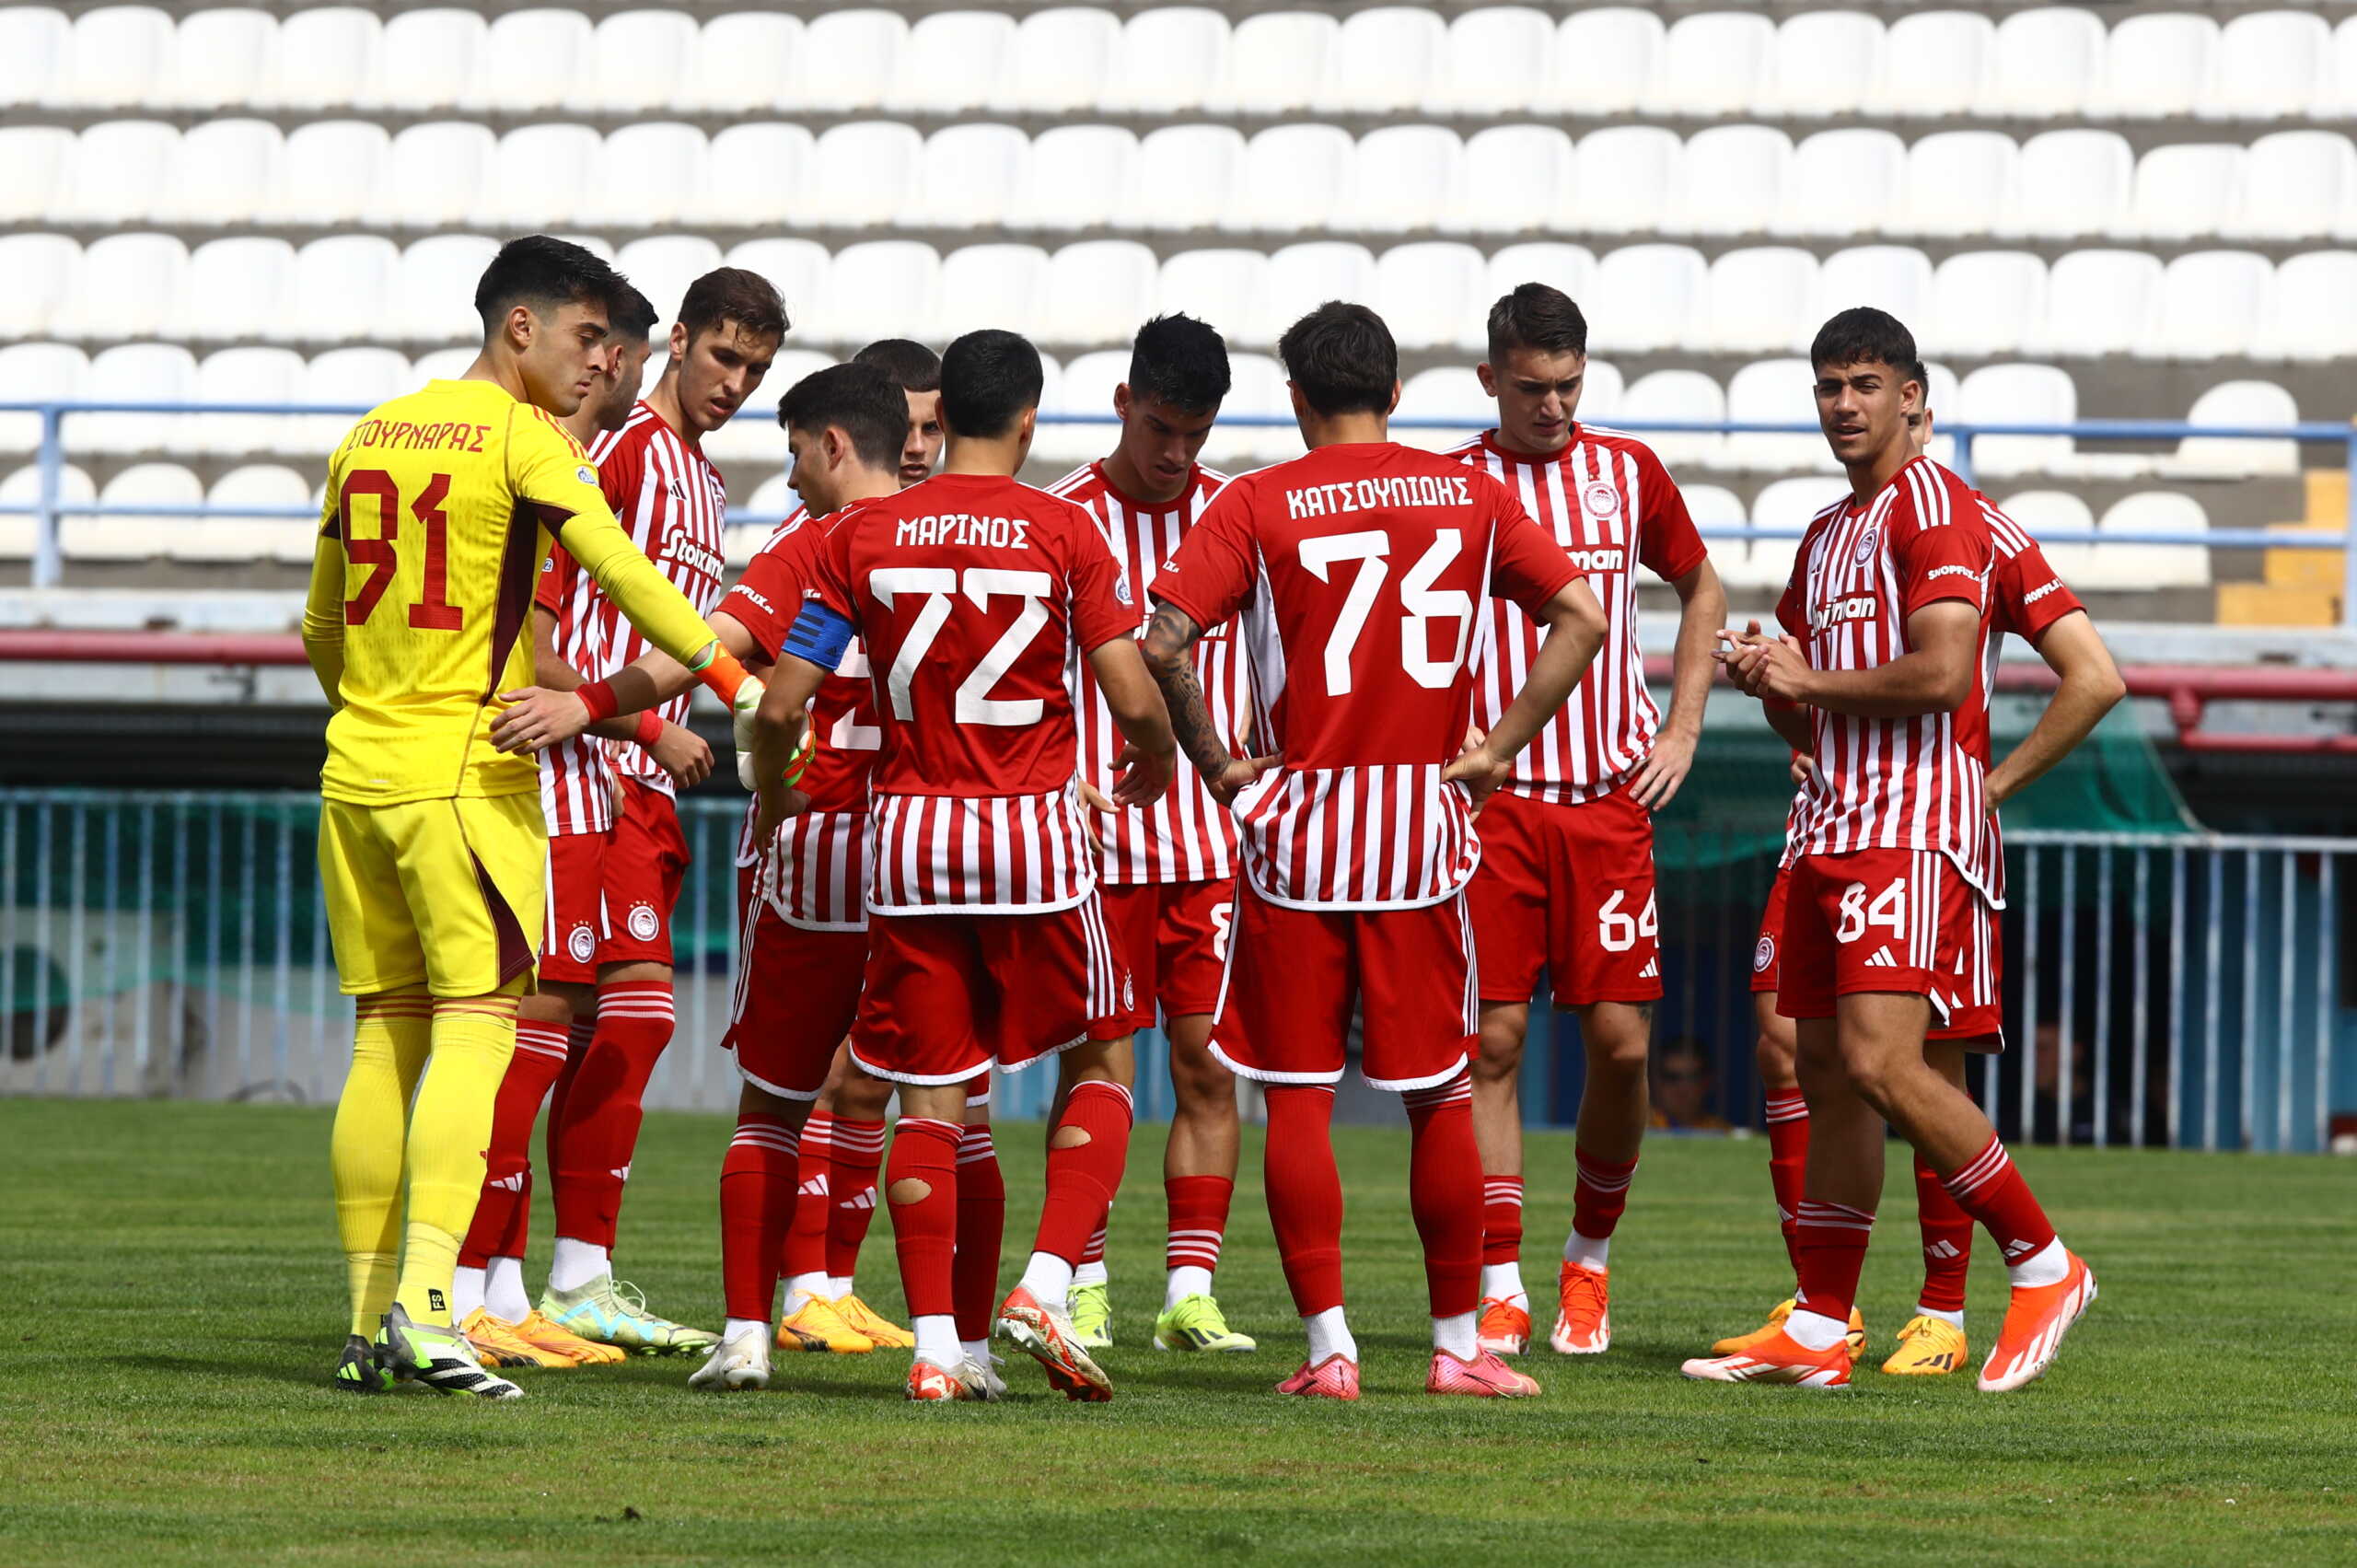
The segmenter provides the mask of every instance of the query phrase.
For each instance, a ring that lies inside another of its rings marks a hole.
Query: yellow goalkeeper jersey
[[[692,668],[715,637],[688,600],[632,544],[605,503],[595,469],[576,441],[550,416],[488,380],[440,380],[379,406],[354,426],[331,458],[303,631],[307,650],[332,707],[321,794],[330,799],[377,806],[441,797],[505,796],[537,789],[537,760],[496,751],[489,738],[498,693],[534,684],[529,617],[537,575],[554,535],[652,645]]]

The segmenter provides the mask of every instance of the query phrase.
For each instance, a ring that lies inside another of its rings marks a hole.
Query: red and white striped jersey
[[[871,691],[882,739],[871,787],[875,823],[867,906],[873,913],[1011,912],[1067,908],[1086,899],[1097,882],[1073,782],[1077,762],[1073,669],[1092,649],[1135,632],[1136,604],[1094,517],[1080,506],[1006,477],[944,473],[897,494],[851,506],[829,521],[811,575],[817,597],[850,622],[868,649]]]
[[[1706,552],[1677,485],[1651,449],[1631,435],[1576,424],[1564,448],[1547,457],[1515,453],[1496,443],[1494,430],[1455,449],[1452,455],[1500,481],[1584,572],[1606,615],[1608,627],[1602,648],[1568,700],[1517,758],[1505,789],[1535,799],[1567,804],[1591,800],[1612,790],[1649,756],[1661,715],[1646,684],[1637,633],[1637,565],[1666,580],[1683,576],[1706,560]],[[1517,604],[1492,599],[1476,645],[1475,722],[1485,730],[1494,726],[1519,690],[1544,638],[1541,631]]]
[[[611,760],[614,744],[586,733],[544,752],[540,780],[545,823],[551,837],[605,832],[613,828],[616,780]],[[580,643],[579,618],[589,611],[590,598],[575,590],[584,578],[569,553],[558,543],[542,564],[534,603],[554,618],[553,644],[559,650]]]
[[[1254,749],[1283,759],[1235,802],[1246,870],[1271,901],[1296,908],[1409,909],[1453,897],[1480,863],[1466,790],[1440,777],[1464,740],[1473,697],[1469,656],[1482,597],[1503,596],[1534,613],[1579,575],[1576,566],[1500,484],[1453,458],[1387,443],[1332,445],[1233,481],[1212,500],[1155,584],[1155,596],[1206,628],[1238,617],[1253,666]]]
[[[753,807],[749,806],[736,860],[740,867],[766,860],[760,884],[782,920],[793,927],[821,930],[865,930],[865,852],[870,781],[882,734],[876,726],[865,651],[854,638],[838,672],[824,680],[808,711],[819,745],[798,787],[810,800],[808,811],[784,823],[767,847],[752,844]],[[763,662],[772,664],[803,602],[825,524],[810,525],[806,508],[796,507],[757,551],[716,611],[743,624]]]
[[[1103,850],[1099,873],[1108,883],[1132,884],[1226,879],[1234,875],[1235,823],[1182,754],[1171,789],[1150,808],[1117,808],[1095,818]],[[1203,504],[1226,482],[1226,476],[1198,466],[1177,498],[1160,504],[1139,503],[1117,489],[1100,464],[1092,462],[1049,486],[1050,492],[1083,506],[1097,518],[1139,606],[1142,631],[1149,591],[1164,563],[1171,559]],[[1196,672],[1213,724],[1234,750],[1240,743],[1237,720],[1248,710],[1249,685],[1246,660],[1231,623],[1207,630],[1194,650]],[[1075,701],[1082,774],[1092,786],[1110,797],[1123,738],[1086,660],[1079,663]]]
[[[1972,691],[1956,711],[1890,719],[1858,717],[1811,707],[1816,767],[1797,799],[1788,854],[1840,854],[1875,847],[1938,850],[1988,900],[2003,901],[2003,864],[1982,792],[1988,749],[1986,652],[1993,553],[1988,519],[1963,480],[1927,458],[1917,457],[1863,506],[1846,495],[1812,519],[1776,615],[1818,669],[1856,670],[1878,668],[1910,650],[1905,623],[1912,613],[1940,600],[1961,599],[1980,614]]]

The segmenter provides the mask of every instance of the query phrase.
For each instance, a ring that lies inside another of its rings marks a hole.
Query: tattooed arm
[[[1158,606],[1141,646],[1147,667],[1162,691],[1177,742],[1216,798],[1225,804],[1280,759],[1274,756],[1246,760],[1233,756],[1210,717],[1191,653],[1203,630],[1186,614],[1167,602]]]

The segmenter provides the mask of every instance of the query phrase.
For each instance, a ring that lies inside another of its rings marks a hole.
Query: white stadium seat
[[[2318,362],[2357,356],[2357,252],[2339,250],[2308,253],[2289,258],[2277,267],[2248,350],[2253,358]]]
[[[50,329],[54,336],[86,339],[125,339],[158,333],[174,319],[188,262],[187,250],[180,239],[162,234],[135,233],[109,236],[93,241],[84,250],[66,297],[52,313]]]
[[[769,238],[745,241],[728,250],[723,264],[750,271],[767,280],[779,292],[787,311],[789,338],[807,334],[809,322],[823,313],[825,292],[833,261],[826,248],[814,241],[797,238]]]
[[[1953,424],[2071,424],[2078,418],[2076,386],[2068,373],[2055,366],[2028,364],[1995,364],[1980,367],[1963,377]],[[1972,444],[1972,461],[1976,473],[2007,477],[2036,473],[2064,473],[2072,468],[2073,444],[2069,436],[1977,436]],[[1933,401],[1935,423],[1941,411]]]
[[[2106,39],[2105,24],[2094,10],[2078,6],[2046,6],[2011,14],[1997,24],[1984,87],[1977,105],[1978,112],[1991,117],[2037,119],[2074,116],[2102,75]]]
[[[1204,106],[1214,114],[1262,117],[1306,109],[1317,97],[1325,80],[1327,64],[1340,24],[1330,16],[1299,10],[1265,12],[1248,17],[1234,27],[1222,81],[1209,96]]]
[[[2138,162],[2130,212],[2117,231],[2122,238],[2182,241],[2219,232],[2233,216],[2241,190],[2246,154],[2243,146],[2223,143],[2167,145],[2148,150]]]
[[[1904,197],[1892,225],[1895,232],[1925,236],[1956,237],[1988,234],[2003,215],[2013,189],[2020,151],[2011,137],[1989,131],[1952,131],[1924,136],[1910,146]]]
[[[1546,101],[1548,61],[1554,42],[1555,24],[1545,12],[1524,6],[1489,6],[1459,14],[1451,24],[1421,107],[1426,114],[1492,116],[1502,109],[1538,105]]]
[[[173,43],[172,19],[161,9],[140,6],[107,6],[82,12],[75,21],[64,71],[54,74],[46,101],[54,107],[90,110],[116,109],[151,103]]]
[[[1272,127],[1257,133],[1248,143],[1216,226],[1230,232],[1295,232],[1324,227],[1349,183],[1357,149],[1346,131],[1328,124],[1296,123]]]
[[[195,562],[254,562],[268,559],[291,564],[310,563],[319,529],[308,481],[294,469],[275,464],[253,464],[232,469],[220,476],[204,494],[205,505],[218,514],[175,526],[168,551],[173,559]],[[235,509],[242,507],[278,509],[301,506],[314,511],[313,518],[238,514]]]
[[[1195,110],[1210,98],[1225,76],[1229,28],[1221,13],[1202,6],[1175,6],[1141,10],[1130,17],[1111,55],[1097,106],[1109,113],[1172,113]]]
[[[377,196],[362,219],[372,226],[436,228],[461,221],[477,206],[496,145],[493,133],[482,124],[443,120],[412,124],[392,136]]]
[[[223,7],[192,11],[180,22],[158,83],[157,102],[180,109],[216,109],[252,106],[264,85],[277,31],[277,19],[267,12],[251,7]]]
[[[2179,442],[2175,455],[2163,458],[2157,466],[2164,477],[2231,479],[2296,476],[2300,471],[2298,443],[2293,441],[2189,436]],[[2293,395],[2279,386],[2263,380],[2232,380],[2211,388],[2197,398],[2186,419],[2189,424],[2227,427],[2266,427],[2293,425],[2300,419]]]
[[[1909,153],[1904,143],[1887,130],[1847,128],[1818,133],[1803,140],[1794,151],[1779,213],[1769,227],[1777,235],[1830,237],[1881,232],[1901,203]]]
[[[790,513],[800,502],[791,487],[789,471],[782,470],[761,482],[753,492],[746,509],[758,516],[782,518]],[[767,526],[760,526],[760,531],[764,539],[770,530]]]
[[[610,134],[586,183],[574,220],[593,226],[644,227],[663,226],[699,207],[703,199],[707,146],[702,131],[678,122],[651,121],[626,125]]]
[[[1582,227],[1602,234],[1628,234],[1657,230],[1669,211],[1672,193],[1676,191],[1684,147],[1677,134],[1655,125],[1612,126],[1589,133],[1579,144],[1573,203]]]
[[[219,227],[250,224],[272,215],[278,192],[284,139],[276,125],[249,117],[206,120],[192,126],[180,136],[168,174],[152,210],[157,220],[180,226]]]
[[[908,40],[909,25],[894,12],[877,9],[829,11],[812,18],[805,30],[785,107],[825,112],[863,112],[877,108],[891,89],[900,55]]]
[[[423,386],[433,375],[425,360],[421,360],[413,373],[408,359],[397,351],[378,346],[355,346],[331,350],[312,357],[306,366],[298,401],[308,404],[353,407],[365,411]],[[356,417],[351,413],[305,415],[282,422],[282,455],[312,457],[331,451]],[[436,351],[466,354],[471,359],[471,350]]]
[[[1213,468],[1231,472],[1300,454],[1302,443],[1293,421],[1284,374],[1278,363],[1270,355],[1249,353],[1230,354],[1231,389],[1221,408],[1221,418],[1204,449],[1202,460]],[[1283,424],[1247,426],[1240,420],[1254,415],[1273,417]]]
[[[2124,17],[2110,28],[2106,42],[2104,73],[2082,111],[2091,118],[2154,119],[2185,116],[2192,111],[2207,82],[2219,34],[2218,24],[2209,17],[2181,12],[2162,12]]]
[[[2344,18],[2334,29],[2329,60],[2323,69],[2312,117],[2322,120],[2346,119],[2357,112],[2357,17]]]
[[[1079,111],[1092,107],[1105,82],[1108,68],[1120,46],[1121,29],[1118,17],[1109,9],[1083,6],[1064,6],[1034,12],[1018,24],[997,83],[985,105],[993,112],[1057,114]]]
[[[2248,145],[2243,163],[2239,203],[2229,220],[2212,231],[2225,238],[2264,240],[2295,240],[2334,235],[2337,223],[2357,200],[2357,153],[2345,134],[2321,130],[2284,131],[2258,137]]]
[[[278,220],[290,225],[329,226],[353,224],[373,209],[374,198],[389,158],[390,134],[380,125],[357,121],[337,120],[310,122],[287,133],[281,161],[282,181],[275,207]]]
[[[1871,245],[1842,250],[1824,259],[1818,270],[1815,305],[1807,319],[1821,322],[1842,309],[1869,305],[1885,310],[1905,322],[1919,322],[1926,318],[1933,295],[1933,272],[1923,252],[1906,246]]]
[[[2272,274],[2271,263],[2256,252],[2223,250],[2190,252],[2174,259],[2164,271],[2149,328],[2130,351],[2135,357],[2157,359],[2205,359],[2228,357],[2241,353],[2251,340]]]
[[[36,520],[26,515],[0,516],[0,558],[23,561],[33,555]],[[24,465],[0,482],[0,501],[13,505],[33,505],[40,500],[42,476],[38,465]],[[94,502],[97,491],[87,470],[69,462],[61,468],[58,482],[58,499],[63,505]]]
[[[1590,118],[1623,116],[1634,111],[1659,67],[1666,41],[1666,24],[1652,11],[1631,6],[1608,6],[1575,11],[1565,17],[1558,33],[1550,64],[1548,98],[1533,108]]]
[[[1483,129],[1466,140],[1462,163],[1463,178],[1455,225],[1469,231],[1489,234],[1510,234],[1551,229],[1573,219],[1574,146],[1566,134],[1552,126],[1513,124]]]
[[[284,308],[295,270],[295,249],[287,241],[273,238],[242,235],[209,240],[191,252],[178,313],[166,329],[169,336],[187,342],[236,342],[262,338]]]
[[[898,56],[892,79],[881,103],[886,110],[900,113],[952,114],[979,107],[1000,74],[1016,34],[1015,19],[1002,13],[984,11],[940,11],[922,17],[911,27]]]
[[[702,189],[681,212],[680,220],[719,226],[765,226],[788,222],[798,215],[801,195],[815,153],[815,139],[804,126],[777,122],[755,122],[730,125],[712,136],[704,156]]]
[[[1220,330],[1232,345],[1257,341],[1258,305],[1265,282],[1268,262],[1265,254],[1256,250],[1225,248],[1181,251],[1161,262],[1154,307],[1155,314],[1182,312],[1211,323]]]
[[[298,10],[281,19],[254,107],[266,110],[315,110],[354,103],[368,91],[375,47],[381,35],[381,23],[376,13],[354,6],[330,6]]]
[[[1717,422],[1726,419],[1724,395],[1716,380],[1699,370],[1669,369],[1650,372],[1628,386],[1617,401],[1613,414],[1618,422],[1628,424],[1650,421]],[[1726,438],[1722,435],[1639,432],[1643,439],[1670,466],[1688,464],[1716,467]],[[1733,520],[1742,520],[1739,507]],[[1693,492],[1687,493],[1691,509]]]
[[[157,211],[180,139],[180,131],[166,122],[142,120],[119,120],[93,124],[79,134],[71,160],[59,170],[46,216],[60,224],[109,225],[146,220]]]
[[[1110,416],[1114,389],[1126,380],[1131,355],[1127,350],[1082,354],[1063,366],[1051,400],[1043,393],[1042,412],[1068,416]],[[1109,424],[1078,424],[1061,421],[1040,423],[1035,441],[1035,451],[1041,459],[1057,464],[1078,464],[1100,456],[1112,446],[1116,432]]]
[[[2102,575],[2096,559],[2102,552],[2094,545],[2073,541],[2046,542],[2051,535],[2071,531],[2092,531],[2096,526],[2093,513],[2084,501],[2071,493],[2054,490],[2030,490],[2009,495],[2000,505],[2000,509],[2041,542],[2041,549],[2059,575],[2067,582],[2094,585]]]
[[[184,517],[112,517],[81,516],[63,519],[63,542],[68,558],[82,560],[145,560],[166,554],[171,539],[190,527],[194,519]],[[104,505],[200,507],[204,500],[203,485],[192,471],[176,463],[150,462],[132,465],[121,470],[102,487],[98,501]]]
[[[1578,406],[1581,414],[1594,421],[1609,421],[1618,415],[1625,396],[1625,379],[1618,366],[1607,360],[1591,355],[1586,361],[1584,369],[1582,391]]]
[[[1966,114],[1982,95],[1990,54],[1994,47],[1994,26],[1986,15],[1972,11],[1933,9],[1904,15],[1890,26],[1886,40],[1881,76],[1862,105],[1868,114],[1903,118],[1936,118]]]
[[[437,379],[454,379],[462,377],[480,350],[471,346],[460,346],[434,351],[419,357],[412,367],[412,379],[418,387]]]
[[[175,344],[136,342],[108,348],[92,358],[85,396],[92,401],[183,402],[192,399],[195,362],[187,349]],[[157,413],[105,412],[78,415],[68,436],[81,450],[117,455],[166,449],[187,416]]]
[[[221,404],[293,403],[301,401],[306,365],[300,355],[284,347],[239,347],[217,351],[197,365],[193,388],[194,401]],[[289,416],[254,413],[209,413],[175,419],[168,446],[179,453],[228,456],[273,449],[278,430]]]
[[[1483,326],[1491,298],[1482,293],[1488,260],[1471,246],[1451,241],[1430,241],[1395,246],[1376,259],[1373,303],[1402,351],[1451,348],[1479,351],[1483,345]]]
[[[399,251],[389,240],[376,236],[337,235],[309,242],[296,251],[291,288],[280,311],[272,319],[263,334],[270,341],[342,343],[369,340],[381,336],[390,307],[393,283],[399,268]]]
[[[1774,42],[1775,26],[1766,16],[1747,12],[1706,12],[1682,17],[1669,27],[1650,81],[1638,104],[1650,115],[1715,117],[1739,113],[1759,96]]]
[[[1495,424],[1495,404],[1471,368],[1458,366],[1443,366],[1418,372],[1403,384],[1397,412],[1401,419],[1446,419],[1454,423],[1441,427],[1412,427],[1397,430],[1396,437],[1402,445],[1442,452],[1472,439]]]
[[[1748,518],[1746,507],[1735,492],[1715,483],[1681,484],[1680,491],[1693,522],[1706,533],[1713,528],[1747,526]],[[1740,540],[1718,540],[1709,543],[1714,559],[1731,551],[1740,552],[1743,547]],[[1655,438],[1648,436],[1648,445],[1655,445]]]
[[[783,110],[795,79],[804,44],[804,23],[799,17],[760,11],[736,11],[709,18],[699,31],[695,56],[680,86],[679,108],[684,110],[722,115]],[[716,146],[725,132],[713,138]]]
[[[1701,352],[1753,354],[1790,351],[1810,318],[1818,262],[1811,251],[1789,247],[1759,247],[1726,250],[1712,262],[1703,308],[1688,331],[1684,346]]]
[[[1727,385],[1727,416],[1732,422],[1807,424],[1815,420],[1813,369],[1806,358],[1778,358],[1747,364],[1736,371]],[[1837,471],[1824,439],[1816,435],[1752,433],[1728,436],[1724,453],[1729,465],[1756,471],[1790,472],[1796,470]]]
[[[1050,256],[1039,293],[1039,330],[1051,341],[1082,343],[1108,343],[1128,340],[1153,312],[1160,269],[1153,250],[1128,238],[1084,241],[1065,246]],[[1224,330],[1232,324],[1211,319],[1211,325]]]
[[[0,387],[6,387],[8,401],[37,401],[71,400],[82,397],[88,372],[88,359],[82,350],[70,344],[43,342],[13,342],[0,348]],[[0,453],[17,454],[36,451],[41,440],[41,416],[31,412],[0,412]]]
[[[1780,591],[1789,583],[1800,540],[1811,517],[1840,496],[1839,487],[1822,478],[1794,478],[1779,479],[1766,485],[1754,496],[1749,519],[1753,528],[1769,530],[1778,537],[1750,540],[1739,557],[1713,558],[1721,575],[1729,587]]]
[[[15,5],[0,8],[0,59],[10,61],[10,70],[0,74],[0,110],[45,101],[68,69],[73,27],[62,10],[47,5]]]
[[[991,326],[1031,336],[1058,336],[1042,331],[1038,315],[1048,261],[1047,252],[1033,245],[994,243],[964,247],[948,253],[941,263],[935,309],[928,336],[945,343],[970,331]]]
[[[1006,221],[1016,227],[1074,230],[1097,226],[1108,218],[1108,193],[1123,190],[1139,145],[1134,134],[1125,129],[1100,124],[1051,127],[1032,140]]]
[[[835,125],[818,136],[814,148],[799,218],[813,226],[873,227],[893,222],[914,182],[924,145],[917,132],[908,124],[865,120]]]
[[[2072,251],[2061,257],[2049,271],[2044,321],[2023,345],[2026,352],[2054,355],[2094,356],[2124,353],[2142,336],[2164,269],[2158,259],[2148,254],[2117,250],[2093,249]]]
[[[939,279],[941,261],[930,246],[910,240],[879,240],[851,245],[837,253],[830,278],[826,325],[812,334],[821,341],[858,345],[883,337],[907,335],[911,323],[932,320]]]
[[[532,94],[531,78],[564,65],[526,54],[504,53],[493,59],[486,55],[489,26],[478,11],[452,6],[436,6],[394,14],[386,21],[373,53],[369,87],[355,99],[360,107],[414,114],[447,110],[467,102],[470,107],[492,107],[467,95],[478,74],[487,73],[513,80],[521,93]]]
[[[1330,52],[1321,90],[1313,98],[1311,108],[1320,113],[1351,114],[1391,113],[1412,109],[1421,102],[1447,48],[1447,29],[1438,14],[1423,7],[1390,6],[1353,12],[1341,22]]]
[[[1112,203],[1115,223],[1121,227],[1154,232],[1194,230],[1212,226],[1227,209],[1227,194],[1237,187],[1248,146],[1241,134],[1230,126],[1190,123],[1154,130],[1142,138],[1126,183]]]
[[[1576,301],[1587,296],[1596,265],[1596,257],[1584,247],[1551,241],[1531,241],[1503,247],[1492,255],[1480,297],[1492,301],[1527,282],[1542,282],[1570,296]]]
[[[1260,299],[1256,331],[1247,341],[1272,344],[1297,319],[1329,300],[1364,301],[1374,292],[1374,261],[1364,246],[1340,241],[1317,241],[1284,247],[1271,253]]]
[[[1329,221],[1335,229],[1390,234],[1446,227],[1456,208],[1463,181],[1464,148],[1455,132],[1443,126],[1397,125],[1374,130],[1359,141],[1354,153],[1348,190]]]
[[[1749,112],[1770,118],[1820,118],[1854,113],[1880,74],[1885,36],[1882,21],[1870,15],[1853,11],[1803,11],[1785,19],[1777,29],[1759,87],[1747,107]]]
[[[480,321],[471,306],[476,285],[498,250],[499,240],[474,235],[441,235],[420,239],[405,249],[395,282],[389,335],[397,340],[439,344],[464,341],[480,333]]]
[[[2035,335],[2043,319],[2048,268],[2040,258],[2021,250],[1968,251],[1948,257],[1934,269],[1931,308],[1916,331],[1919,345],[1924,352],[1975,357],[2015,354]]]
[[[586,78],[579,99],[566,100],[606,113],[633,114],[664,110],[679,101],[691,64],[698,59],[698,29],[693,18],[679,9],[634,9],[610,13],[597,24],[591,44]]]
[[[1758,125],[1728,125],[1699,131],[1685,145],[1678,200],[1665,227],[1669,232],[1717,236],[1765,233],[1780,213],[1786,173],[1794,154],[1790,139],[1780,130]]]
[[[2046,132],[2031,137],[2022,145],[2011,207],[1995,230],[2001,235],[2052,239],[2117,232],[2126,217],[2133,185],[2134,157],[2125,138],[2108,130],[2083,128]]]
[[[2323,70],[2331,58],[2331,34],[2327,21],[2311,13],[2274,10],[2237,15],[2222,27],[2206,90],[2195,109],[2203,119],[2270,120],[2305,116],[2324,82]]]
[[[979,122],[957,124],[936,132],[925,142],[914,184],[899,217],[906,226],[967,228],[1001,226],[1012,208],[1031,149],[1023,133],[1009,125]]]
[[[2139,587],[2201,587],[2212,582],[2209,550],[2203,544],[2114,543],[2096,546],[2088,552],[2091,574],[2086,586],[2117,586]],[[2120,498],[2104,513],[2096,525],[2098,533],[2167,533],[2200,539],[2211,526],[2200,503],[2180,492],[2142,492]]]
[[[486,168],[470,222],[488,227],[528,233],[550,222],[579,217],[586,192],[602,177],[603,138],[589,126],[562,122],[529,125],[509,131],[499,139]]]
[[[1626,246],[1601,256],[1587,286],[1591,347],[1609,353],[1655,354],[1687,343],[1700,316],[1708,269],[1699,250],[1680,244],[1658,243]]]
[[[594,44],[590,20],[578,10],[535,8],[504,13],[491,21],[479,50],[471,81],[459,100],[459,107],[474,111],[508,113],[554,109],[571,104],[586,76]],[[518,71],[518,62],[529,62],[528,69]]]
[[[0,275],[9,279],[9,287],[0,291],[0,341],[21,342],[39,337],[50,330],[52,319],[67,298],[82,256],[82,248],[65,236],[42,233],[0,234]]]
[[[0,128],[0,223],[39,222],[50,215],[61,172],[71,171],[76,137],[73,132],[52,126],[17,126]]]
[[[696,279],[722,264],[718,246],[706,238],[689,235],[656,235],[633,241],[620,250],[614,263],[656,310],[656,333],[667,333],[687,290]]]

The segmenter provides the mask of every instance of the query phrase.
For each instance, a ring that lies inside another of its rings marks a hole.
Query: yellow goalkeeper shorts
[[[378,806],[323,800],[317,853],[342,992],[358,995],[424,982],[435,997],[487,995],[533,969],[545,893],[546,834],[540,795],[537,791],[488,797],[439,798]]]

